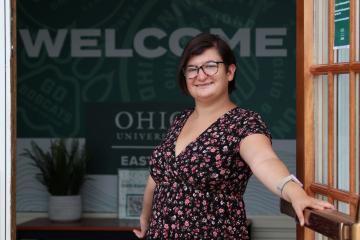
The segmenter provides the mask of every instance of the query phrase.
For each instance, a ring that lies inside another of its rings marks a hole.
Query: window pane
[[[351,204],[340,201],[335,200],[334,203],[334,204],[338,211],[343,213],[346,214],[350,214],[350,205]]]
[[[335,49],[334,52],[334,63],[350,62],[349,61],[349,48],[345,48],[343,49]]]
[[[315,157],[315,182],[323,184],[328,184],[328,79],[327,75],[323,75],[319,76],[316,76],[314,82],[314,123]]]
[[[328,62],[328,0],[317,0],[319,1],[314,1],[314,24],[313,22],[314,28],[314,44],[313,48],[314,56],[314,63],[317,64],[327,64]]]
[[[355,123],[355,149],[355,181],[356,179],[355,185],[356,189],[356,193],[359,194],[359,181],[360,175],[359,177],[359,172],[360,144],[359,137],[360,139],[360,129],[359,131],[360,125],[359,126],[360,119],[359,121],[360,115],[359,116],[360,106],[360,74],[357,74],[356,77],[356,97],[355,104],[356,102],[355,109],[356,118]]]
[[[335,2],[334,16],[334,49],[334,63],[349,62],[349,53],[350,25],[350,1],[342,0],[331,0]]]
[[[340,74],[335,77],[334,88],[334,138],[336,149],[334,149],[334,177],[335,187],[345,191],[349,191],[349,74]]]

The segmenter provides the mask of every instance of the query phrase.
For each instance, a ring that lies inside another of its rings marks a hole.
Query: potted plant
[[[33,165],[37,167],[40,171],[36,176],[37,180],[46,187],[50,195],[49,198],[49,206],[48,213],[49,219],[56,221],[73,221],[81,219],[82,207],[80,191],[86,179],[86,170],[87,154],[84,146],[81,147],[78,140],[73,139],[69,145],[66,139],[50,140],[50,148],[47,152],[42,149],[33,141],[31,141],[31,149],[25,149],[22,155],[33,160]]]

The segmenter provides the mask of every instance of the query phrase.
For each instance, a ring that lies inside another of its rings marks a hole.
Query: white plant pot
[[[54,196],[50,195],[49,199],[48,218],[53,221],[75,221],[81,219],[82,209],[81,195],[67,196]]]

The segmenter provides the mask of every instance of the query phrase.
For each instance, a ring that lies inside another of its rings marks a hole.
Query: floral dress
[[[259,115],[254,112],[237,107],[223,114],[183,150],[179,155],[175,157],[175,146],[177,138],[187,119],[193,111],[193,109],[182,112],[175,118],[163,142],[156,147],[149,162],[151,175],[156,183],[153,200],[152,214],[149,227],[146,234],[146,239],[249,239],[246,221],[246,216],[243,195],[248,181],[252,173],[249,167],[239,154],[239,144],[242,139],[250,134],[257,133],[263,134],[271,138],[269,131]]]

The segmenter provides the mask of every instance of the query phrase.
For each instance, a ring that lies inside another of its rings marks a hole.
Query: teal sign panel
[[[121,103],[90,103],[86,105],[86,142],[88,151],[90,158],[88,166],[88,173],[93,174],[117,174],[117,168],[131,168],[136,169],[147,168],[149,159],[155,146],[159,144],[166,136],[168,128],[176,115],[183,110],[190,107],[180,104],[158,103],[153,102],[151,103],[131,103],[127,104]]]
[[[220,35],[227,40],[234,51],[238,62],[236,82],[237,88],[231,96],[239,106],[259,112],[268,124],[275,139],[295,139],[295,1],[274,1],[260,0],[254,1],[232,0],[195,1],[185,0],[163,1],[157,0],[109,1],[47,1],[37,0],[29,1],[21,0],[17,2],[18,43],[17,57],[18,63],[17,135],[22,138],[86,137],[86,124],[93,119],[86,117],[86,105],[94,103],[108,104],[117,103],[144,103],[158,102],[191,105],[192,101],[179,91],[176,81],[176,72],[179,56],[186,42],[193,36],[204,31]]]
[[[335,0],[334,24],[335,29],[334,30],[334,49],[347,48],[349,48],[349,42],[350,20],[350,1],[348,0]]]

